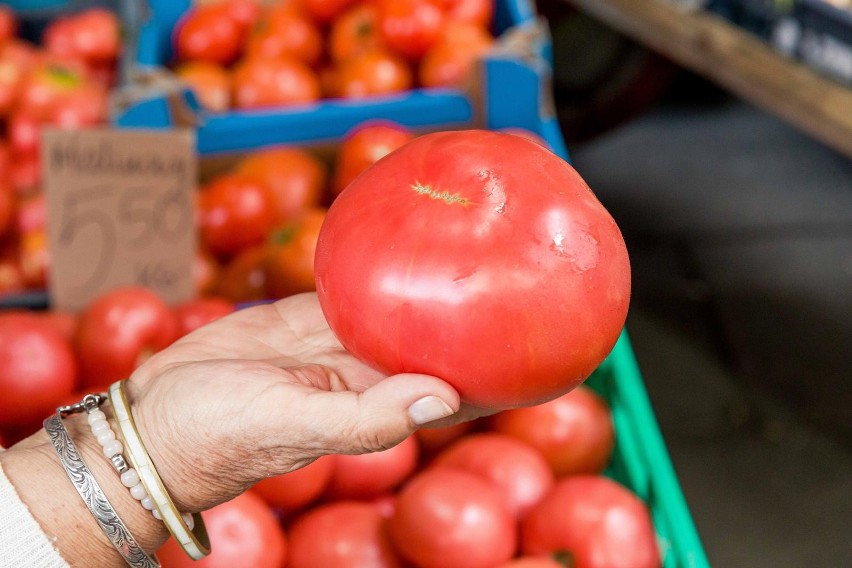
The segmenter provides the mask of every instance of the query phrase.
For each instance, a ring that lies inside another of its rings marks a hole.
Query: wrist
[[[205,428],[181,428],[163,412],[162,405],[152,405],[149,398],[141,398],[130,380],[125,387],[129,405],[141,440],[176,508],[182,512],[199,512],[211,508],[240,494],[249,488],[255,480],[248,475],[247,460],[241,457],[228,454],[228,448],[240,448],[241,444],[214,438],[211,431]],[[206,422],[197,416],[195,422],[200,426]]]
[[[41,430],[20,447],[16,446],[1,455],[4,470],[19,495],[63,557],[72,565],[99,567],[120,565],[124,561],[105,535],[70,481],[45,431]],[[64,424],[82,459],[109,500],[116,513],[142,548],[151,554],[164,543],[168,534],[162,523],[158,521],[131,496],[89,429],[85,415],[75,415],[64,418]]]

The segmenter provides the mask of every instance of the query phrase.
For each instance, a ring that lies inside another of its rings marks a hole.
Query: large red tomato
[[[511,135],[475,130],[427,134],[416,139],[371,166],[347,187],[331,205],[319,238],[315,268],[320,302],[329,324],[349,352],[386,373],[417,372],[440,376],[456,387],[465,403],[493,409],[527,406],[555,398],[579,385],[604,359],[617,341],[626,317],[630,292],[630,269],[625,243],[615,222],[574,169],[555,154],[530,141]]]
[[[489,418],[490,427],[494,430],[517,438],[536,448],[546,459],[557,476],[602,472],[609,463],[615,441],[615,433],[611,415],[607,402],[589,388],[582,385],[571,392],[541,405],[504,411]]]
[[[282,568],[285,564],[287,552],[287,538],[274,513],[258,496],[249,491],[230,501],[221,504],[203,513],[206,529],[212,545],[212,553],[198,561],[192,560],[172,538],[156,553],[164,568],[229,568],[240,567],[263,568]]]
[[[522,547],[525,554],[536,555],[562,551],[571,554],[575,568],[660,568],[661,562],[652,521],[647,506],[625,487],[605,477],[580,475],[566,478],[558,482],[551,493],[521,521]]]
[[[482,433],[464,437],[442,452],[435,459],[434,464],[460,468],[481,476],[499,489],[511,511],[517,518],[521,518],[544,497],[554,484],[554,476],[543,456],[530,446],[506,435],[490,433]]]
[[[281,223],[295,219],[304,209],[320,205],[325,187],[327,174],[324,164],[312,154],[302,149],[289,147],[279,147],[260,150],[243,159],[237,167],[236,171],[264,184],[269,190],[273,199],[277,213],[276,222]]]
[[[326,491],[327,496],[340,499],[353,498],[365,499],[378,496],[397,487],[415,471],[419,456],[419,448],[415,436],[410,436],[390,449],[378,452],[354,455],[338,455],[335,460],[333,472]]]
[[[199,198],[201,235],[203,243],[216,255],[228,256],[248,247],[262,243],[275,222],[276,218],[271,193],[266,186],[242,174],[225,174],[216,178],[203,187]]]
[[[258,494],[273,508],[288,511],[296,511],[311,503],[320,497],[326,488],[333,472],[335,456],[330,455],[321,457],[308,465],[288,473],[262,480],[255,485],[253,489]]]
[[[101,296],[90,303],[80,315],[75,336],[75,342],[82,373],[83,386],[94,388],[105,387],[117,380],[128,378],[135,368],[151,355],[171,344],[178,336],[177,318],[169,307],[153,292],[144,288],[132,286],[116,289]]]
[[[403,487],[398,496],[394,514],[388,521],[388,529],[394,546],[405,559],[418,568],[491,568],[512,558],[517,542],[515,520],[498,490],[485,480],[467,471],[444,467],[437,467],[418,474]]]
[[[333,193],[338,194],[354,179],[363,171],[383,157],[400,147],[414,138],[414,134],[407,128],[399,124],[389,121],[370,121],[359,126],[348,133],[340,146],[336,157],[333,187]]]
[[[395,554],[385,530],[383,518],[373,503],[354,501],[340,501],[323,505],[306,512],[291,525],[289,532],[289,540],[287,568],[399,568],[401,564]]]
[[[57,331],[34,315],[16,313],[0,314],[0,405],[0,426],[28,425],[34,421],[46,418],[76,386],[77,375],[74,354],[68,341]]]

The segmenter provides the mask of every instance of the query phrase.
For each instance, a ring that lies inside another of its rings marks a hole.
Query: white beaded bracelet
[[[101,446],[104,454],[110,461],[120,476],[121,483],[128,488],[131,495],[136,500],[158,520],[162,521],[162,515],[156,507],[154,502],[148,494],[136,470],[128,465],[123,455],[124,449],[122,442],[118,440],[108,421],[106,414],[95,404],[86,405],[87,420],[93,434]],[[194,524],[193,516],[188,514],[182,514],[182,518],[191,531]]]
[[[201,514],[195,513],[188,523],[185,515],[181,515],[176,508],[152,462],[136,427],[124,389],[124,381],[118,381],[110,386],[108,394],[119,433],[124,443],[129,460],[138,475],[139,480],[153,504],[155,510],[159,511],[166,527],[186,554],[196,561],[210,554],[210,543]]]

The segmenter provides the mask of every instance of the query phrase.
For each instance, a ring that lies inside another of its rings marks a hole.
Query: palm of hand
[[[191,333],[146,362],[134,373],[127,387],[134,405],[134,414],[145,440],[168,440],[168,444],[148,444],[154,463],[179,463],[192,455],[195,472],[161,470],[164,480],[173,476],[172,486],[185,487],[186,478],[203,470],[207,492],[194,482],[189,491],[173,496],[188,509],[202,509],[222,500],[220,495],[234,496],[264,476],[296,469],[325,453],[354,453],[381,449],[372,439],[339,439],[340,426],[331,400],[316,412],[308,412],[317,390],[335,392],[341,397],[353,397],[387,377],[357,360],[343,349],[325,322],[315,294],[302,294],[271,304],[244,309]]]

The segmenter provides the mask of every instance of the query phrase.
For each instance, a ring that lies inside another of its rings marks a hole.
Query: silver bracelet
[[[129,565],[134,568],[159,568],[160,564],[157,559],[146,554],[130,533],[117,514],[90,471],[80,456],[78,451],[62,421],[62,412],[70,407],[61,407],[56,413],[45,420],[43,425],[70,480],[106,536]]]

